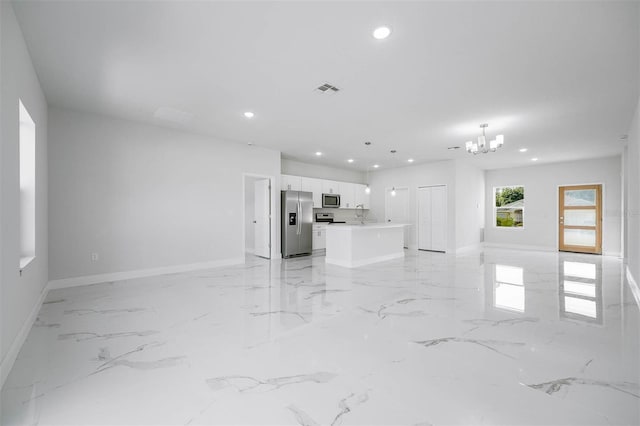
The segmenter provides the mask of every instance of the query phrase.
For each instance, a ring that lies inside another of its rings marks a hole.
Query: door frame
[[[449,222],[448,218],[449,212],[449,193],[447,184],[431,184],[427,185],[421,185],[416,187],[416,206],[415,213],[416,211],[415,230],[416,246],[416,250],[427,251],[435,253],[447,253],[449,244]],[[433,188],[434,187],[445,187],[446,203],[447,213],[446,217],[445,232],[445,250],[443,251],[422,250],[419,248],[420,244],[420,205],[418,193],[421,189]]]
[[[276,181],[275,176],[250,173],[243,173],[242,176],[242,233],[242,250],[243,256],[245,256],[246,250],[246,231],[245,226],[247,213],[245,200],[247,189],[247,178],[268,179],[270,186],[270,210],[269,217],[270,227],[269,225],[270,233],[269,239],[270,247],[270,259],[276,259],[278,254],[279,249],[275,243],[277,239],[273,237],[276,235],[276,222],[273,217],[277,215],[276,205],[277,206],[276,194],[279,196],[280,190],[276,191],[275,185]]]
[[[601,188],[600,198],[601,196],[600,205],[600,252],[596,252],[592,253],[588,252],[583,252],[586,254],[597,254],[602,255],[604,251],[603,243],[604,241],[604,217],[606,193],[605,183],[601,182],[593,182],[589,183],[577,183],[561,184],[557,185],[556,197],[556,207],[555,211],[556,223],[556,250],[559,252],[566,252],[560,249],[560,187],[588,186],[599,185]]]

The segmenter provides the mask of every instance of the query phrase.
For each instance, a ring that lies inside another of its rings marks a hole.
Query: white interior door
[[[431,207],[432,203],[431,198],[432,192],[430,187],[418,189],[418,221],[417,219],[418,227],[418,250],[431,250],[432,235],[431,216]]]
[[[419,188],[418,193],[418,249],[423,250],[439,251],[446,252],[447,215],[447,197],[446,186],[435,186]]]
[[[255,255],[266,258],[270,258],[270,183],[269,179],[262,179],[254,182],[254,251]]]
[[[385,213],[386,221],[390,223],[400,223],[409,224],[409,193],[408,188],[395,188],[395,196],[391,195],[391,189],[386,190],[386,211]],[[404,228],[404,247],[408,247],[408,239],[409,228],[408,226]]]
[[[445,186],[436,186],[431,188],[431,225],[432,231],[431,250],[438,251],[446,251],[447,214],[447,194]]]

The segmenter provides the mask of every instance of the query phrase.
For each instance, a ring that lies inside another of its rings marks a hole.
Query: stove
[[[338,224],[342,224],[347,223],[344,221],[335,221],[334,218],[334,214],[332,213],[316,213],[315,216],[315,222],[317,223]]]

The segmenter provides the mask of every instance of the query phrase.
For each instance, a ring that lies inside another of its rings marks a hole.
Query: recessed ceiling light
[[[387,38],[390,35],[391,31],[388,27],[383,26],[376,28],[373,32],[373,37],[379,40]]]
[[[245,112],[244,111],[244,116],[247,118],[252,118],[254,117],[254,113],[249,111]]]
[[[414,162],[414,159],[413,158],[409,158],[407,161],[410,163]]]
[[[531,161],[538,161],[538,158],[532,158]]]
[[[522,148],[518,151],[520,152],[524,152],[523,153],[528,151],[528,149],[526,148]]]
[[[373,167],[375,168],[379,168],[379,165],[378,164],[374,164]]]
[[[354,159],[349,159],[347,160],[349,163],[353,163],[354,161]]]
[[[319,152],[319,151],[314,154],[317,156],[321,156],[322,154],[322,152]]]

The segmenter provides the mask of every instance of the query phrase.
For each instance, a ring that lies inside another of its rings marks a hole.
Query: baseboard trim
[[[637,281],[634,278],[628,265],[626,267],[626,277],[635,300],[638,307],[640,308],[640,288]]]
[[[48,286],[49,290],[73,287],[109,282],[146,277],[175,273],[185,272],[241,264],[245,263],[245,258],[244,257],[233,258],[214,261],[196,263],[157,268],[111,273],[83,276],[49,281]]]
[[[482,248],[482,243],[476,243],[478,244],[474,244],[460,247],[455,249],[455,253],[458,254],[469,252]]]
[[[42,290],[40,295],[33,307],[28,317],[11,344],[5,356],[0,363],[0,389],[2,388],[17,358],[19,353],[31,330],[33,325],[35,322],[42,305],[48,293],[48,286],[45,286]]]
[[[622,256],[621,252],[605,251],[603,251],[602,254],[604,256],[609,256],[613,257],[622,258]]]
[[[511,249],[540,251],[553,252],[558,250],[554,247],[544,246],[524,245],[516,244],[512,244],[496,243],[484,242],[481,247],[488,248],[496,248]]]
[[[481,243],[480,247],[487,248],[515,249],[520,250],[538,251],[553,252],[560,252],[557,247],[542,246],[524,245],[513,244],[495,243],[491,243],[485,242]],[[602,255],[606,256],[616,257],[621,258],[621,252],[607,251],[603,251]]]

